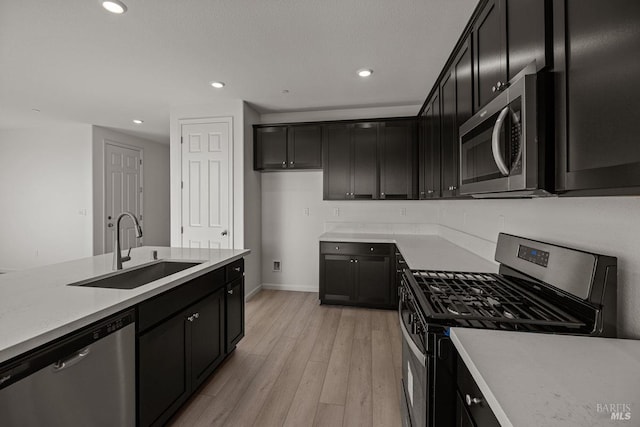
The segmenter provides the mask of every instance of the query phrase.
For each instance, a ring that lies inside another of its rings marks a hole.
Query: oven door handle
[[[503,176],[509,176],[509,170],[504,160],[500,151],[500,132],[504,123],[504,120],[510,110],[509,106],[505,106],[500,113],[493,128],[492,139],[492,151],[493,157],[500,171]]]
[[[404,339],[407,343],[410,350],[423,368],[426,366],[426,357],[419,349],[411,337],[404,324],[401,311],[399,311],[399,321],[401,329]]]

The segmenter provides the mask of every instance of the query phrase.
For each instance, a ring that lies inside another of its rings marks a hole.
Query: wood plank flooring
[[[263,290],[246,304],[245,336],[236,349],[172,420],[169,425],[176,427],[241,426],[332,426],[401,426],[400,411],[401,341],[396,311],[390,311],[319,305],[317,293],[307,293]]]

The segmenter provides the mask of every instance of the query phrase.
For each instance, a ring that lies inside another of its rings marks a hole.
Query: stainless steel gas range
[[[615,337],[617,310],[617,259],[615,258],[501,233],[498,239],[495,260],[500,263],[498,274],[432,271],[404,269],[399,304],[400,323],[403,335],[403,426],[449,427],[455,425],[455,400],[456,352],[448,336],[450,326],[532,332]]]

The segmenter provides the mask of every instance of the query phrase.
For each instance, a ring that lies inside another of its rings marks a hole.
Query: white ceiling
[[[97,0],[0,0],[0,129],[25,127],[60,122],[90,123],[117,129],[161,142],[168,142],[170,106],[209,103],[221,98],[244,99],[262,113],[305,110],[421,104],[433,84],[478,0],[124,0],[130,10],[120,17],[106,12]],[[363,67],[374,68],[374,75],[367,79],[356,77],[356,70]],[[228,85],[222,90],[212,89],[207,83],[213,80],[222,80]],[[144,124],[138,127],[130,121],[135,118],[144,119]]]

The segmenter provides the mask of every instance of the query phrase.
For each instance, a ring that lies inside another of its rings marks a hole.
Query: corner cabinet
[[[577,195],[595,195],[640,194],[640,146],[637,128],[640,93],[640,85],[637,80],[640,69],[640,2],[632,0],[616,0],[604,2],[593,0],[554,1],[554,28],[556,103],[556,133],[557,159],[556,182],[558,192],[572,192]]]
[[[322,304],[331,304],[361,306],[376,308],[397,308],[397,289],[393,267],[395,266],[394,245],[390,244],[372,243],[320,242],[320,300]]]
[[[138,355],[137,369],[138,383],[138,426],[163,426],[200,385],[204,382],[231,351],[244,334],[244,307],[243,260],[241,259],[225,267],[206,274],[142,303],[138,307],[137,337]],[[229,268],[237,269],[236,276],[230,277]]]
[[[302,124],[300,125],[278,125],[272,126],[254,125],[254,170],[264,171],[271,170],[312,169],[322,169],[322,126],[313,124]]]

